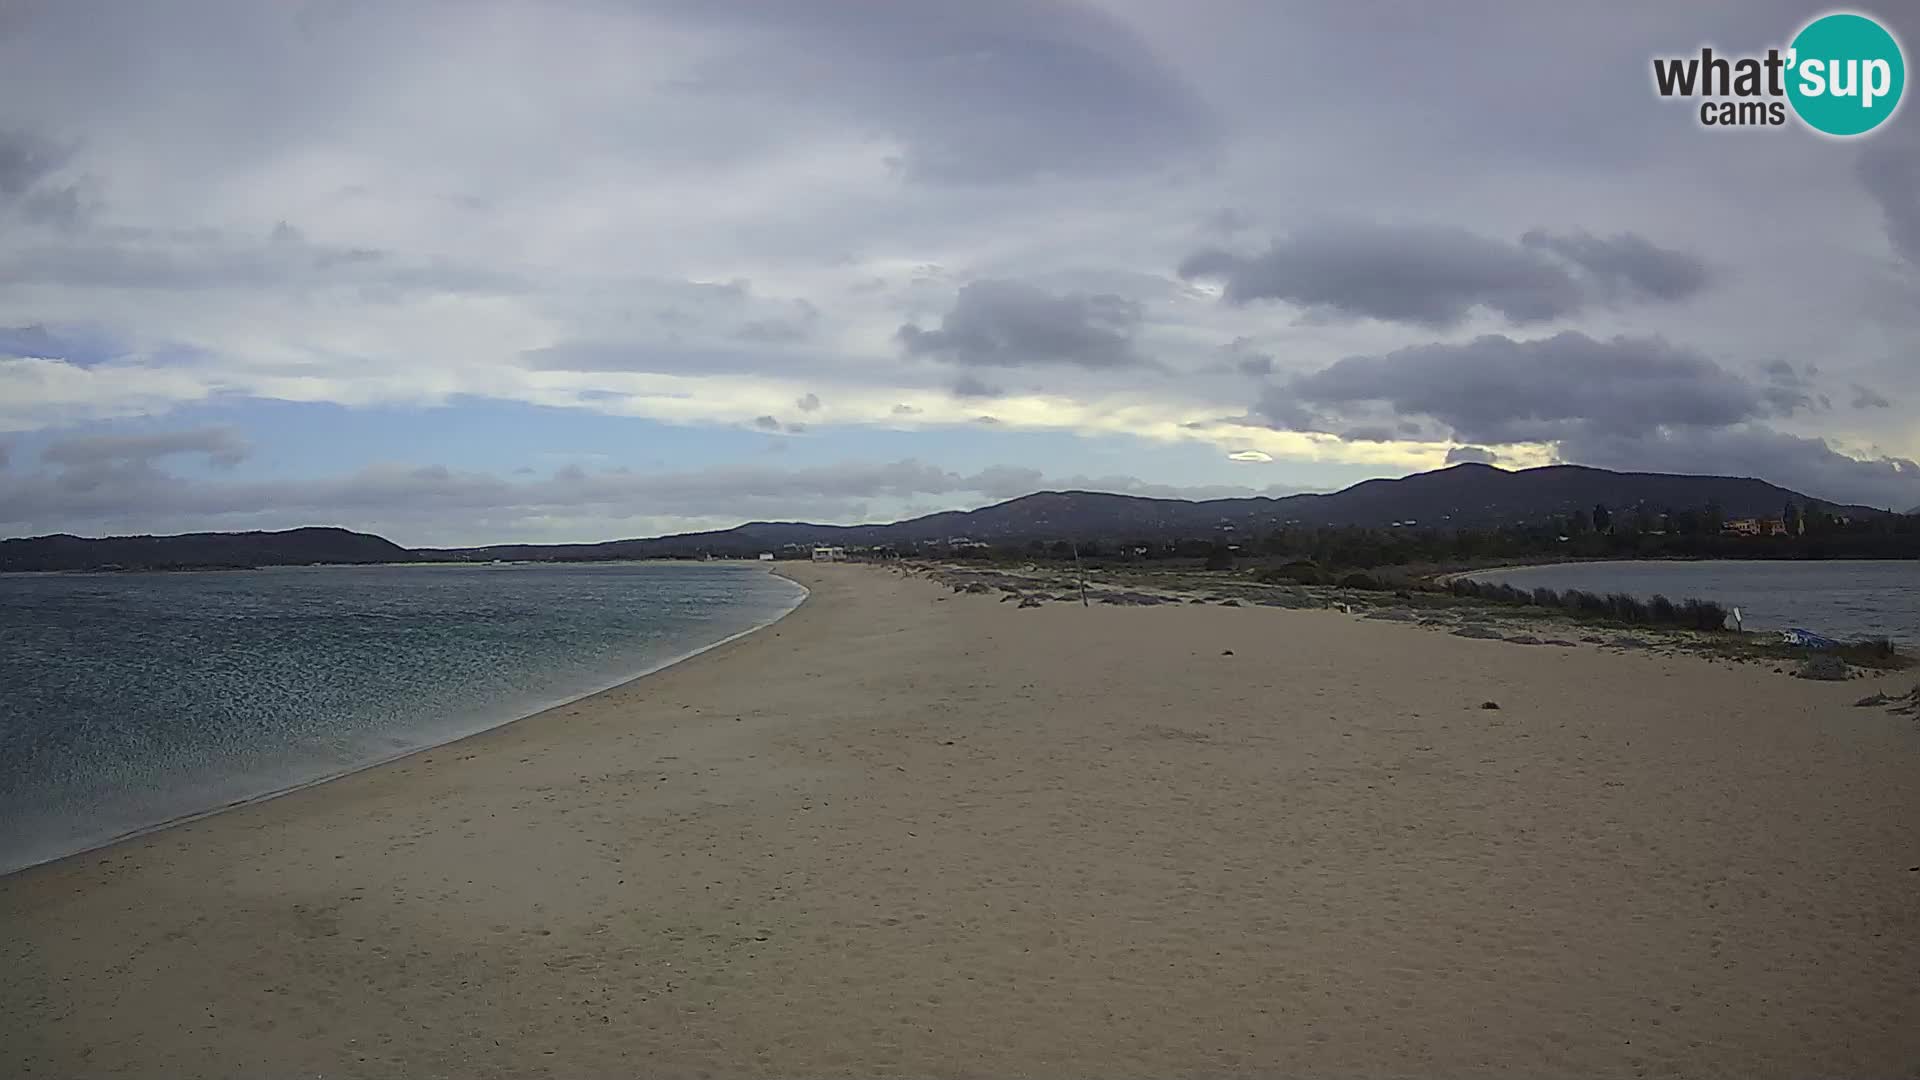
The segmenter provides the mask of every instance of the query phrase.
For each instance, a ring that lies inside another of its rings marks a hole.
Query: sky
[[[1466,461],[1754,475],[1821,498],[1904,510],[1920,503],[1920,119],[1910,105],[1869,135],[1836,140],[1798,124],[1717,131],[1652,89],[1652,57],[1780,46],[1824,7],[1786,3],[1374,3],[773,0],[473,2],[0,0],[0,535],[107,534],[347,525],[412,545],[588,541],[727,527],[749,520],[881,521],[1065,487],[1190,498],[1322,490]],[[1866,11],[1914,43],[1920,22],[1889,3]]]

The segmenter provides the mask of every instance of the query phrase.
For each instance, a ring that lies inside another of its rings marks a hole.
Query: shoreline
[[[1920,943],[1910,930],[1920,729],[1895,707],[1853,708],[1865,686],[1772,678],[1729,664],[1585,647],[1544,650],[1312,608],[1007,604],[889,568],[825,564],[790,569],[811,597],[776,624],[621,687],[396,762],[0,879],[0,1002],[23,1075],[775,1075],[1898,1075],[1920,1057]]]
[[[130,829],[70,851],[10,867],[0,867],[0,883],[11,876],[93,853],[133,840],[310,789],[468,740],[628,685],[771,626],[797,611],[810,598],[811,590],[790,576],[769,570],[772,575],[791,582],[802,591],[794,603],[765,621],[707,644],[667,658],[633,673],[573,694],[546,701],[473,730],[443,740],[409,748],[338,771]],[[362,568],[366,565],[399,566],[410,564],[329,564]]]
[[[1872,559],[1868,558],[1734,558],[1705,555],[1619,558],[1607,557],[1584,558],[1572,557],[1539,562],[1528,562],[1445,572],[1430,579],[1436,584],[1444,585],[1455,579],[1477,575],[1571,565],[1586,565],[1600,563],[1649,563],[1653,564],[1714,562],[1733,564],[1777,564],[1781,563],[1832,564],[1860,563],[1879,564],[1899,564],[1916,561],[1910,558]]]

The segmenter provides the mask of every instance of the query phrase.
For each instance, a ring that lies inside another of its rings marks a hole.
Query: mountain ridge
[[[1428,472],[1365,480],[1335,492],[1193,500],[1076,490],[1034,492],[972,510],[944,511],[884,524],[826,525],[803,522],[748,522],[730,529],[578,544],[501,544],[446,548],[404,548],[375,535],[327,526],[264,532],[85,538],[65,534],[0,540],[0,570],[67,570],[124,567],[159,568],[460,560],[588,560],[702,555],[749,556],[793,545],[893,546],[904,550],[950,539],[1000,543],[1063,539],[1167,540],[1289,527],[1327,526],[1469,528],[1535,523],[1605,504],[1615,511],[1693,510],[1717,503],[1727,518],[1778,517],[1788,503],[1854,518],[1886,515],[1887,511],[1817,499],[1756,478],[1620,472],[1570,464],[1511,471],[1481,463],[1463,463]]]
[[[1854,517],[1881,515],[1887,511],[1813,498],[1757,478],[1621,472],[1576,465],[1554,465],[1514,471],[1474,462],[1401,477],[1367,479],[1336,492],[1191,500],[1074,490],[1034,492],[970,511],[948,511],[886,524],[838,526],[795,522],[751,522],[726,530],[575,545],[498,545],[420,550],[446,558],[629,558],[703,549],[717,555],[748,555],[790,544],[918,545],[924,541],[961,538],[991,543],[1071,536],[1158,540],[1280,526],[1388,526],[1403,524],[1442,528],[1482,527],[1533,522],[1603,504],[1614,508],[1697,509],[1718,502],[1727,518],[1779,516],[1788,502]]]

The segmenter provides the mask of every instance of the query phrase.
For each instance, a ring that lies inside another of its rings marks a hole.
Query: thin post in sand
[[[1084,608],[1089,606],[1086,591],[1085,573],[1078,554],[1077,541],[1070,539],[1070,546],[1072,551],[1079,583],[1080,597]]]

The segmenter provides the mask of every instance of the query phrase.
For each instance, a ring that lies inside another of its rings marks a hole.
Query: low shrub
[[[1724,630],[1729,610],[1716,602],[1689,599],[1678,605],[1664,596],[1657,595],[1645,601],[1626,593],[1599,594],[1577,589],[1561,591],[1545,588],[1523,591],[1505,583],[1489,584],[1466,578],[1453,578],[1446,586],[1448,592],[1458,597],[1563,610],[1579,618],[1619,622],[1636,625],[1680,625],[1703,630]]]
[[[1620,593],[1612,593],[1605,597],[1609,613],[1613,618],[1633,624],[1644,624],[1650,622],[1650,610],[1647,604],[1628,594]]]
[[[1680,605],[1679,613],[1682,624],[1699,630],[1724,630],[1729,611],[1717,602],[1688,599]]]

